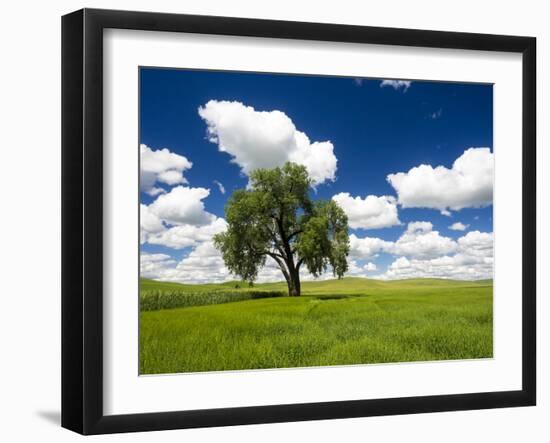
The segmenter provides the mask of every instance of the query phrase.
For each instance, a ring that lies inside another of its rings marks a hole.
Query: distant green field
[[[286,297],[286,283],[259,284],[251,288],[239,282],[202,285],[185,285],[141,279],[140,348],[140,374],[148,374],[295,367],[457,359],[492,358],[493,285],[491,280],[471,282],[436,279],[419,279],[388,282],[361,278],[346,278],[342,280],[303,282],[302,297]],[[183,306],[170,309],[157,309],[171,306]]]

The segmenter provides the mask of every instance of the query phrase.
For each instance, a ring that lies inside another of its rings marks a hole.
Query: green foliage
[[[296,247],[300,257],[302,257],[308,269],[314,276],[318,276],[326,270],[328,263],[332,266],[334,276],[342,278],[348,267],[346,258],[349,253],[349,244],[347,218],[344,212],[333,200],[316,202],[311,216],[303,225],[303,232],[298,239]]]
[[[493,354],[493,312],[492,281],[466,282],[435,279],[419,279],[388,282],[357,278],[303,283],[303,295],[299,298],[277,297],[206,306],[195,306],[166,310],[140,312],[140,373],[145,374],[315,366],[457,359],[490,358]],[[285,288],[284,283],[257,285],[258,289],[275,291]],[[201,285],[197,292],[209,292]],[[191,293],[193,286],[182,285]]]
[[[333,268],[334,275],[341,278],[347,269],[347,256],[349,252],[349,243],[347,218],[343,210],[333,201],[311,201],[309,192],[312,182],[305,167],[289,162],[281,168],[255,170],[250,175],[249,189],[236,190],[229,199],[225,209],[225,216],[229,230],[214,237],[214,243],[221,252],[227,268],[234,274],[252,283],[257,277],[259,271],[265,264],[266,258],[270,257],[277,262],[287,283],[290,295],[300,295],[299,269],[303,263],[313,275],[318,275],[325,271],[329,265]]]

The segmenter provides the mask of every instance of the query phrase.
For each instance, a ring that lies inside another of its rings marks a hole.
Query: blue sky
[[[418,81],[385,81],[374,79],[140,68],[140,143],[148,149],[141,163],[152,168],[148,183],[152,186],[141,191],[142,219],[150,220],[156,228],[142,227],[142,274],[154,278],[179,281],[204,281],[202,270],[216,280],[223,279],[224,271],[199,268],[201,263],[220,261],[206,244],[209,240],[206,226],[216,221],[222,225],[224,204],[234,189],[245,187],[248,181],[246,174],[253,166],[280,162],[278,134],[287,131],[291,134],[302,133],[309,139],[295,146],[285,138],[280,142],[282,151],[307,153],[305,165],[327,156],[312,197],[327,199],[348,193],[345,210],[354,216],[356,228],[349,231],[356,239],[353,257],[355,275],[385,278],[422,276],[473,278],[492,277],[492,244],[493,98],[492,85]],[[174,217],[170,205],[191,195],[191,189],[203,189],[192,194],[197,204],[187,212]],[[389,243],[369,253],[360,253],[360,241],[367,238]],[[165,238],[186,234],[192,230],[191,238],[178,244]],[[262,153],[257,155],[246,144],[256,143]],[[400,259],[401,266],[395,265],[395,274],[386,273],[392,264]],[[276,272],[266,272],[265,279],[279,279]],[[375,197],[385,199],[377,213]],[[389,175],[400,174],[402,179],[388,180]],[[164,154],[161,167],[157,161],[163,148]],[[409,224],[427,221],[431,226]],[[461,157],[463,166],[452,166]],[[176,197],[175,187],[185,188]],[[195,279],[186,274],[193,272],[200,276]],[[222,193],[217,183],[221,183],[226,192]],[[470,233],[469,239],[458,241]],[[181,227],[167,234],[175,226]]]

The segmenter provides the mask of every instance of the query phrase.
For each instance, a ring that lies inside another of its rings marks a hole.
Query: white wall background
[[[82,7],[127,9],[384,26],[537,36],[538,43],[539,227],[549,221],[550,200],[540,197],[550,195],[550,180],[543,178],[543,171],[550,173],[549,156],[542,153],[545,122],[550,121],[550,94],[543,81],[544,77],[550,78],[550,31],[545,2],[535,0],[488,2],[465,0],[458,2],[394,0],[390,2],[361,2],[349,0],[322,3],[291,0],[268,2],[240,0],[206,0],[187,2],[130,0],[88,1],[53,0],[49,2],[24,1],[3,3],[0,45],[0,195],[0,277],[0,439],[8,442],[31,441],[71,442],[85,438],[59,428],[60,400],[60,16]],[[539,229],[539,403],[538,407],[371,418],[120,435],[95,437],[94,441],[166,442],[171,441],[277,442],[284,441],[407,441],[411,442],[518,441],[546,442],[550,437],[550,346],[550,326],[545,322],[549,304],[544,297],[550,285],[548,269],[550,249],[549,236]]]

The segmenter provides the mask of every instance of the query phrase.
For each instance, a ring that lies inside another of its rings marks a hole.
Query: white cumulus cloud
[[[379,238],[371,237],[358,238],[354,233],[349,236],[350,246],[350,257],[360,259],[367,259],[376,256],[380,252],[385,251],[392,248],[393,244],[392,242],[386,241]]]
[[[387,87],[391,87],[396,90],[402,89],[404,93],[405,92],[406,92],[411,85],[412,81],[400,80],[382,80],[380,84],[380,88]]]
[[[198,283],[209,282],[218,282],[230,280],[232,277],[225,265],[221,254],[210,241],[202,243],[198,246],[186,257],[180,261],[176,267],[179,281],[185,281]]]
[[[206,212],[202,200],[209,196],[210,190],[205,188],[195,188],[178,186],[171,189],[168,193],[160,195],[153,203],[149,205],[148,210],[167,223],[176,225],[180,224],[203,225],[211,223],[216,217],[212,214]]]
[[[493,233],[488,233],[477,231],[471,231],[464,236],[458,239],[459,250],[463,253],[479,257],[493,257],[493,246],[494,242]]]
[[[215,234],[223,232],[227,229],[227,224],[223,218],[216,218],[209,224],[197,226],[189,224],[177,225],[161,231],[148,234],[147,241],[150,244],[161,245],[175,249],[182,249],[191,246],[195,246],[202,242],[206,242],[211,240]]]
[[[414,167],[407,172],[401,172],[387,176],[387,180],[393,187],[398,195],[398,202],[405,208],[412,208],[417,207],[438,209],[443,213],[448,214],[449,210],[458,210],[469,207],[484,207],[492,204],[493,192],[494,158],[489,148],[468,148],[460,157],[455,160],[451,169],[441,166],[434,167],[424,164]]]
[[[150,234],[162,232],[165,228],[165,226],[160,218],[155,214],[150,211],[148,206],[140,203],[140,243],[142,244],[146,242]]]
[[[376,271],[378,269],[376,263],[369,262],[363,265],[359,263],[359,261],[351,259],[352,260],[348,260],[348,271],[346,272],[346,276],[361,277],[365,278],[369,276],[369,273]],[[334,278],[331,273],[329,278]]]
[[[365,275],[365,271],[364,266],[360,265],[358,261],[356,260],[351,259],[349,260],[348,261],[348,269],[346,273],[346,276],[360,277],[364,277]]]
[[[151,205],[140,204],[140,237],[141,243],[160,245],[175,249],[181,249],[212,240],[213,236],[228,229],[225,220],[205,211],[203,200],[209,195],[209,190],[204,188],[192,188],[179,186],[174,188],[168,193],[160,195]]]
[[[488,233],[473,231],[458,239],[456,253],[430,258],[421,257],[417,258],[398,257],[379,278],[388,279],[425,278],[430,277],[463,280],[470,280],[489,279],[493,278],[493,233]]]
[[[225,152],[232,156],[232,162],[236,163],[246,175],[258,168],[271,168],[282,165],[289,160],[306,167],[315,184],[319,184],[328,181],[334,181],[336,177],[337,161],[331,141],[311,142],[305,133],[298,131],[290,118],[284,113],[278,110],[266,111],[258,111],[237,101],[223,101],[211,100],[197,110],[200,116],[206,123],[209,141],[217,144],[220,151]]]
[[[396,199],[391,196],[379,196],[369,195],[363,199],[359,196],[353,198],[349,193],[345,192],[331,197],[344,211],[348,217],[349,226],[354,229],[362,228],[363,229],[373,229],[389,227],[401,224],[398,217],[397,204]]]
[[[169,255],[165,254],[153,254],[141,252],[140,257],[140,277],[147,278],[156,279],[167,269],[174,267],[176,263]]]
[[[461,254],[457,254],[453,256],[445,256],[428,260],[416,259],[409,260],[404,257],[400,257],[391,264],[386,272],[378,277],[382,279],[432,278],[440,278],[462,280],[476,280],[493,278],[493,263],[492,258],[475,258]]]
[[[465,231],[469,226],[469,224],[464,224],[461,222],[456,222],[449,226],[450,231],[451,230],[458,231]]]
[[[211,242],[205,242],[200,244],[178,263],[171,259],[166,254],[148,254],[142,253],[140,262],[141,272],[142,276],[162,281],[168,281],[184,283],[217,283],[229,280],[231,279],[231,275],[225,266],[221,255]]]
[[[432,258],[455,252],[458,247],[457,242],[447,237],[441,236],[438,231],[434,231],[432,223],[428,222],[410,222],[406,231],[388,250],[395,255],[400,255],[408,257],[421,258]]]
[[[185,157],[171,152],[167,149],[153,150],[144,144],[140,144],[140,187],[142,191],[152,196],[165,192],[163,188],[154,186],[157,182],[161,182],[170,186],[188,183],[183,174],[184,171],[192,168],[192,163]]]
[[[373,262],[368,262],[367,264],[363,266],[363,269],[366,271],[376,271],[377,269],[377,268],[376,264],[372,263]]]

